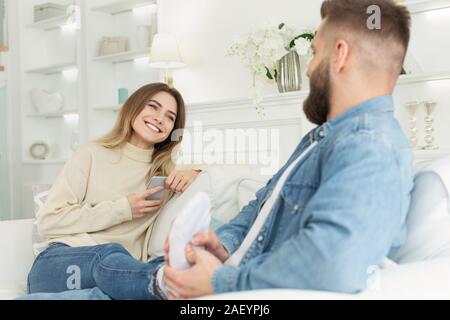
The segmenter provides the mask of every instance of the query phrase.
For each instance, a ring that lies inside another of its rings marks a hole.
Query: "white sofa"
[[[370,289],[365,292],[355,295],[350,295],[327,292],[315,292],[311,291],[275,289],[224,294],[211,296],[205,299],[222,299],[226,300],[235,299],[334,299],[450,299],[450,255],[443,254],[406,263],[392,264],[379,270],[375,270],[371,278]],[[13,299],[26,293],[26,284],[27,274],[31,267],[34,257],[32,246],[32,238],[33,220],[0,222],[0,299]],[[229,219],[239,208],[250,200],[258,188],[263,185],[267,177],[258,176],[257,171],[253,168],[238,166],[240,167],[223,167],[211,168],[213,190],[211,195],[217,199],[214,204],[222,219]],[[414,251],[414,241],[409,241],[406,246],[409,251]]]

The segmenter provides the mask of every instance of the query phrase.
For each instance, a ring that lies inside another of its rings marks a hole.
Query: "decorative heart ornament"
[[[45,90],[34,88],[36,89],[32,89],[30,93],[32,105],[37,113],[51,113],[61,111],[64,107],[64,98],[62,94],[58,92],[49,92]]]

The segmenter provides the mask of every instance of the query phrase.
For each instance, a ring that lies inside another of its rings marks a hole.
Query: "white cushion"
[[[256,168],[244,165],[228,166],[221,166],[220,165],[207,167],[204,171],[188,189],[183,194],[178,194],[167,203],[161,210],[153,226],[149,240],[148,247],[148,253],[150,257],[157,257],[164,254],[164,244],[170,230],[171,225],[181,210],[190,200],[194,194],[201,191],[206,193],[210,197],[211,205],[212,227],[215,228],[219,225],[227,222],[233,218],[239,213],[238,199],[238,183],[248,177],[254,176]]]
[[[48,242],[39,234],[37,224],[37,219],[38,213],[41,208],[45,203],[49,194],[52,185],[46,184],[36,184],[32,186],[33,199],[34,203],[34,213],[35,219],[33,220],[32,241],[33,251],[36,257],[40,253],[44,251],[48,246]]]
[[[22,281],[22,282],[17,281],[15,282],[0,282],[0,300],[13,300],[20,296],[26,295],[27,293],[26,285],[26,281]]]
[[[31,240],[33,220],[17,220],[15,221],[8,221],[0,222],[0,299],[12,299],[26,292],[26,282],[28,273],[34,260],[31,244]]]
[[[223,223],[227,223],[236,216],[239,211],[239,207],[237,199],[238,193],[238,183],[252,174],[252,167],[243,165],[220,166],[210,166],[207,170],[211,177],[212,195],[212,215]]]
[[[185,192],[176,194],[161,210],[152,227],[147,250],[150,257],[154,258],[164,255],[164,245],[170,231],[172,225],[175,219],[182,210],[197,192],[204,192],[211,198],[211,181],[210,176],[207,172],[203,172]]]
[[[260,189],[266,185],[266,181],[261,178],[254,177],[254,178],[243,179],[238,186],[238,202],[239,210],[242,210],[243,207],[249,204],[250,201],[256,199],[256,194]]]
[[[404,263],[434,259],[440,257],[450,256],[450,223],[449,200],[447,191],[440,177],[436,173],[429,171],[418,173],[415,178],[415,185],[411,195],[411,202],[407,222],[407,239],[405,244],[396,255],[395,260],[399,263]]]

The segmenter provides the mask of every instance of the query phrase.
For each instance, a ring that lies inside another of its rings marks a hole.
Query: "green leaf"
[[[274,79],[270,71],[266,66],[265,68],[267,72],[266,75],[270,80],[274,80]]]
[[[280,30],[285,26],[285,23],[281,23],[278,27],[279,31]]]
[[[304,33],[294,38],[290,43],[289,48],[293,48],[295,45],[295,41],[299,39],[299,38],[303,38],[311,42],[312,42],[315,36],[315,34],[309,33]]]

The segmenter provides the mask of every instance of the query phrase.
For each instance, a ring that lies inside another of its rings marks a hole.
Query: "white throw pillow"
[[[32,190],[34,203],[34,211],[35,219],[33,220],[32,239],[32,243],[33,251],[36,256],[47,248],[48,243],[45,239],[41,237],[38,231],[37,224],[37,219],[38,213],[41,208],[44,204],[49,194],[52,185],[46,184],[36,184],[32,186]]]
[[[241,181],[253,176],[258,169],[256,166],[242,165],[216,165],[208,168],[207,170],[211,177],[212,191],[212,215],[222,223],[227,223],[239,213],[240,209],[238,201],[238,186]]]
[[[426,172],[419,172],[415,177],[415,185],[411,195],[411,203],[407,223],[407,239],[405,244],[395,256],[395,260],[399,263],[406,263],[433,259],[445,256],[450,256],[450,223],[449,200],[448,192],[439,176],[435,172],[428,171]]]
[[[238,202],[239,210],[242,210],[243,207],[249,204],[249,202],[255,199],[256,199],[256,194],[260,189],[266,185],[266,181],[265,181],[261,178],[251,178],[247,179],[244,179],[239,183],[238,188]]]
[[[200,192],[205,192],[210,197],[211,203],[211,214],[212,218],[211,225],[212,229],[217,229],[221,225],[227,223],[239,213],[238,198],[238,186],[240,182],[248,177],[253,177],[257,168],[245,165],[216,165],[207,167],[204,171],[189,188],[184,193],[175,195],[161,210],[154,224],[153,225],[148,245],[148,254],[152,258],[164,255],[164,244],[170,230],[171,225],[183,207],[188,203],[195,193]]]
[[[185,192],[177,194],[162,208],[153,224],[150,237],[149,236],[148,251],[149,257],[153,258],[165,255],[164,254],[164,245],[170,231],[172,224],[177,216],[197,192],[204,192],[211,198],[211,180],[208,172],[204,172],[199,175],[195,181]]]

